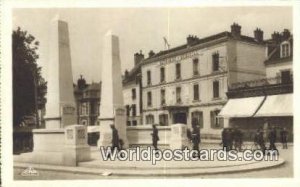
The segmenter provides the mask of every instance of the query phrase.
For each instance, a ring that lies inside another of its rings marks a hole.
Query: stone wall
[[[127,127],[127,136],[130,148],[131,147],[141,146],[140,147],[152,146],[152,135],[151,137],[152,130],[152,126],[150,125],[141,125],[143,126]],[[157,126],[159,139],[160,139],[158,142],[158,147],[161,148],[169,148],[171,132],[171,127],[169,126]]]

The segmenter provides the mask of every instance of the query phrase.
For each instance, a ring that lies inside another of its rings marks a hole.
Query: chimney
[[[231,33],[233,37],[238,38],[241,36],[241,26],[236,23],[233,23],[231,26]]]
[[[140,53],[135,53],[134,56],[134,64],[135,66],[139,63],[144,59],[144,56],[141,50]]]
[[[282,33],[282,38],[283,40],[287,40],[291,35],[289,30],[288,29],[284,29],[284,31]]]
[[[156,54],[152,51],[154,50],[150,50],[149,54],[148,52],[149,58],[155,55]]]
[[[86,86],[86,81],[81,74],[80,77],[77,81],[78,88],[81,90],[85,89],[87,85]]]
[[[187,37],[187,45],[190,46],[195,45],[199,40],[200,39],[196,36],[190,35]]]
[[[280,43],[281,39],[281,36],[279,32],[274,32],[272,35],[272,40],[277,43]]]
[[[126,68],[124,75],[125,75],[125,79],[128,77],[129,73],[127,69]]]
[[[256,30],[254,30],[254,37],[257,42],[262,42],[263,40],[263,32],[260,28],[256,28]]]

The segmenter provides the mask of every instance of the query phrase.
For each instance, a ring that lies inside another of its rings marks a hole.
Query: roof
[[[265,45],[265,41],[261,42],[258,42],[255,38],[243,35],[242,35],[239,37],[234,37],[231,32],[225,31],[214,35],[213,35],[199,39],[192,45],[185,44],[167,50],[161,51],[150,57],[144,60],[144,63],[146,63],[154,60],[159,57],[161,57],[167,54],[173,53],[179,51],[187,49],[189,47],[207,43],[215,40],[223,38],[230,39],[234,39],[242,41],[256,44],[261,45]]]
[[[95,91],[93,90],[99,91],[101,88],[101,82],[99,83],[93,83],[95,82],[92,83],[89,85],[88,86],[84,91]]]
[[[140,62],[129,71],[127,76],[125,77],[124,77],[123,81],[123,85],[129,84],[130,83],[137,80],[136,79],[136,78],[141,71],[141,67],[142,63]]]
[[[265,62],[266,65],[279,63],[291,61],[293,60],[293,38],[292,36],[289,38],[288,39],[276,44],[276,43],[269,41],[267,45],[268,47],[268,57],[266,61]],[[291,52],[290,56],[286,57],[281,57],[280,54],[280,46],[284,41],[289,41],[291,44],[291,49],[290,47]]]

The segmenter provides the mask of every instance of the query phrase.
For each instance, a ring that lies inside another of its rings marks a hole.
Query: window
[[[130,106],[128,105],[126,105],[126,115],[129,116],[130,116]]]
[[[136,105],[134,103],[132,106],[132,116],[136,116]]]
[[[291,83],[292,82],[292,78],[290,70],[283,70],[285,71],[281,71],[281,82],[282,84]]]
[[[148,70],[147,73],[147,85],[151,85],[151,71]]]
[[[191,116],[192,116],[191,120],[192,120],[191,122],[192,126],[197,125],[195,126],[199,125],[201,129],[202,127],[203,129],[203,112],[199,111],[194,111],[196,112],[192,112]]]
[[[136,89],[134,87],[132,90],[132,98],[133,100],[136,99]]]
[[[224,124],[224,122],[223,118],[218,117],[218,115],[220,111],[221,110],[214,110],[216,111],[211,111],[211,127],[214,128],[223,128]]]
[[[176,79],[180,79],[181,77],[181,65],[182,64],[178,63],[176,65]]]
[[[163,126],[167,126],[168,124],[168,114],[160,114],[159,117],[159,125]]]
[[[149,92],[147,94],[147,106],[152,106],[152,94],[153,93]]]
[[[132,121],[132,126],[137,126],[137,121],[135,120]]]
[[[219,98],[219,81],[214,81],[213,84],[213,98]]]
[[[154,116],[151,114],[150,114],[146,116],[146,124],[154,124]]]
[[[88,104],[89,103],[82,103],[81,108],[81,114],[84,115],[89,114],[88,109],[89,111]]]
[[[126,126],[131,126],[131,122],[129,121],[128,120],[126,124],[128,125]]]
[[[194,100],[197,101],[199,100],[199,84],[195,84],[193,87],[194,95]]]
[[[219,71],[219,55],[220,54],[216,53],[212,55],[213,69],[213,71]]]
[[[197,58],[193,60],[193,75],[199,75],[199,68],[198,70],[199,66],[199,61]]]
[[[166,68],[162,67],[160,69],[160,82],[164,82],[165,80],[165,69]]]
[[[165,105],[166,104],[165,97],[165,91],[163,88],[161,91],[161,105]]]
[[[281,46],[281,57],[286,57],[290,56],[289,44],[287,43],[283,44]]]
[[[182,102],[181,99],[181,87],[177,87],[176,90],[176,101],[177,103],[181,103]]]

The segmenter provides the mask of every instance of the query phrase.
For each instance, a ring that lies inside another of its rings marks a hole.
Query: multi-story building
[[[99,125],[99,123],[97,119],[99,114],[100,97],[101,87],[101,82],[99,83],[95,83],[87,84],[82,75],[78,81],[76,86],[75,84],[74,92],[76,100],[77,110],[77,116],[78,124],[80,124],[90,126]]]
[[[286,128],[289,132],[289,141],[293,141],[293,38],[290,32],[286,28],[282,33],[274,32],[271,39],[266,41],[267,46],[266,53],[266,59],[264,63],[266,68],[266,73],[267,77],[263,79],[254,80],[232,84],[227,94],[229,99],[228,102],[222,110],[220,114],[223,118],[227,118],[228,122],[228,127],[232,127],[236,126],[245,131],[245,139],[252,140],[257,129],[263,128],[266,136],[269,127],[274,127],[278,129]]]
[[[255,79],[259,79],[265,77],[265,43],[263,39],[263,31],[259,29],[254,30],[254,37],[245,36],[241,34],[241,26],[234,23],[231,27],[231,32],[222,32],[208,37],[200,38],[193,36],[188,36],[186,44],[167,50],[160,52],[156,54],[151,51],[148,58],[143,60],[141,68],[142,78],[143,124],[158,124],[163,126],[167,126],[176,123],[184,123],[191,127],[191,122],[195,121],[200,125],[202,137],[217,138],[220,136],[220,131],[223,127],[223,123],[222,119],[218,118],[218,114],[226,102],[227,98],[226,93],[230,84]]]
[[[126,122],[127,126],[136,126],[141,124],[142,120],[141,116],[142,110],[141,83],[141,62],[144,58],[144,56],[141,51],[140,53],[135,53],[134,56],[134,68],[130,71],[125,71],[125,73],[123,81],[123,91],[124,103],[126,110],[127,120]]]

